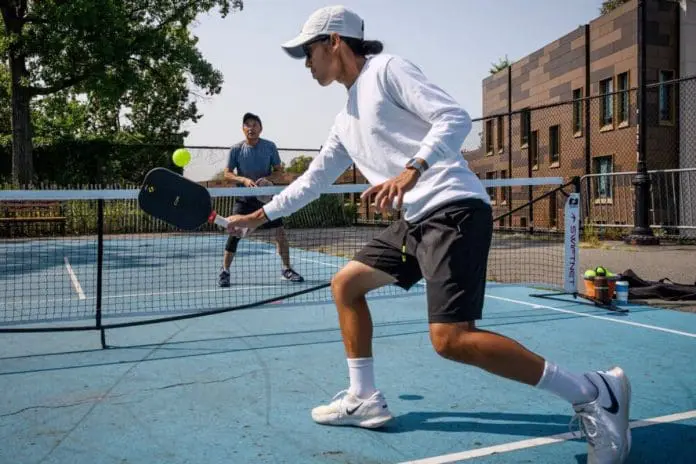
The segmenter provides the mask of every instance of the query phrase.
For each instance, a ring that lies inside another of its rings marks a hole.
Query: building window
[[[520,114],[520,136],[521,146],[523,147],[529,143],[528,138],[531,126],[531,117],[529,109],[524,109]]]
[[[549,155],[550,159],[551,167],[555,167],[559,166],[560,162],[560,126],[556,125],[549,128]]]
[[[583,89],[574,89],[573,92],[573,131],[575,136],[578,136],[582,135],[583,125]]]
[[[509,191],[510,187],[501,187],[501,204],[506,204],[509,198]],[[505,179],[507,179],[507,170],[501,170],[500,174],[500,178],[504,180]]]
[[[495,187],[487,187],[486,190],[490,197],[493,204],[497,204],[497,188]],[[494,180],[496,177],[496,172],[494,171],[492,172],[486,172],[486,180]]]
[[[550,228],[555,229],[558,227],[558,213],[557,198],[557,194],[551,194],[549,197],[549,224]]]
[[[674,71],[668,70],[661,70],[659,74],[659,80],[661,84],[659,87],[659,119],[660,123],[674,123],[674,83],[666,84],[662,83],[673,80],[675,78]]]
[[[617,82],[618,91],[617,98],[618,107],[617,110],[617,121],[619,125],[626,126],[629,124],[629,76],[628,72],[626,72],[618,75]]]
[[[594,173],[599,175],[593,178],[596,180],[594,187],[595,199],[601,201],[611,201],[613,197],[612,192],[612,184],[613,160],[612,156],[600,156],[593,159],[594,167]]]
[[[532,169],[538,169],[538,131],[533,131],[530,135],[531,139],[529,149],[529,155],[532,167]]]
[[[504,143],[503,145],[504,137],[503,133],[504,131],[503,116],[498,116],[497,121],[497,147],[499,151],[500,152],[504,152],[503,151]]]
[[[600,94],[602,95],[601,104],[601,119],[600,123],[602,127],[613,125],[613,105],[614,97],[612,93],[613,91],[613,80],[610,78],[600,81]]]
[[[493,150],[493,120],[487,120],[485,124],[485,143],[486,145],[485,150],[487,154],[491,154]]]

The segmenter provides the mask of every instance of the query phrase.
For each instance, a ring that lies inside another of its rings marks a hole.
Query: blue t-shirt
[[[238,176],[246,177],[254,181],[270,175],[273,171],[273,166],[281,165],[281,160],[275,143],[265,139],[259,139],[258,143],[253,147],[249,145],[244,141],[238,143],[231,147],[228,160],[228,168],[231,172],[235,170]]]

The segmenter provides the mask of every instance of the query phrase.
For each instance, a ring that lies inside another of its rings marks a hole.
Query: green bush
[[[349,211],[344,208],[342,195],[327,194],[322,196],[299,211],[285,218],[284,222],[288,228],[314,228],[337,227],[350,226],[354,220]]]

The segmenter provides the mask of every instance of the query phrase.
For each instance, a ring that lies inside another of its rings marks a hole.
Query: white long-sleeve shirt
[[[263,208],[269,220],[290,215],[315,199],[353,163],[373,186],[401,174],[410,159],[416,157],[425,160],[429,166],[412,189],[403,196],[404,218],[410,222],[417,221],[435,208],[458,199],[477,198],[490,204],[490,199],[478,177],[471,170],[459,150],[472,127],[470,116],[447,93],[429,81],[417,67],[405,59],[390,54],[379,54],[368,59],[358,78],[348,91],[348,99],[344,109],[338,114],[329,135],[320,152],[306,171]]]

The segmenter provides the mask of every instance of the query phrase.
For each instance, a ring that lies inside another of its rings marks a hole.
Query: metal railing
[[[633,182],[637,172],[617,172],[619,173],[591,174],[581,177],[581,197],[583,205],[583,224],[602,235],[618,237],[628,235],[634,225],[635,199]],[[650,226],[656,234],[666,237],[696,238],[696,167],[683,169],[669,169],[649,171],[651,183],[649,213]]]

